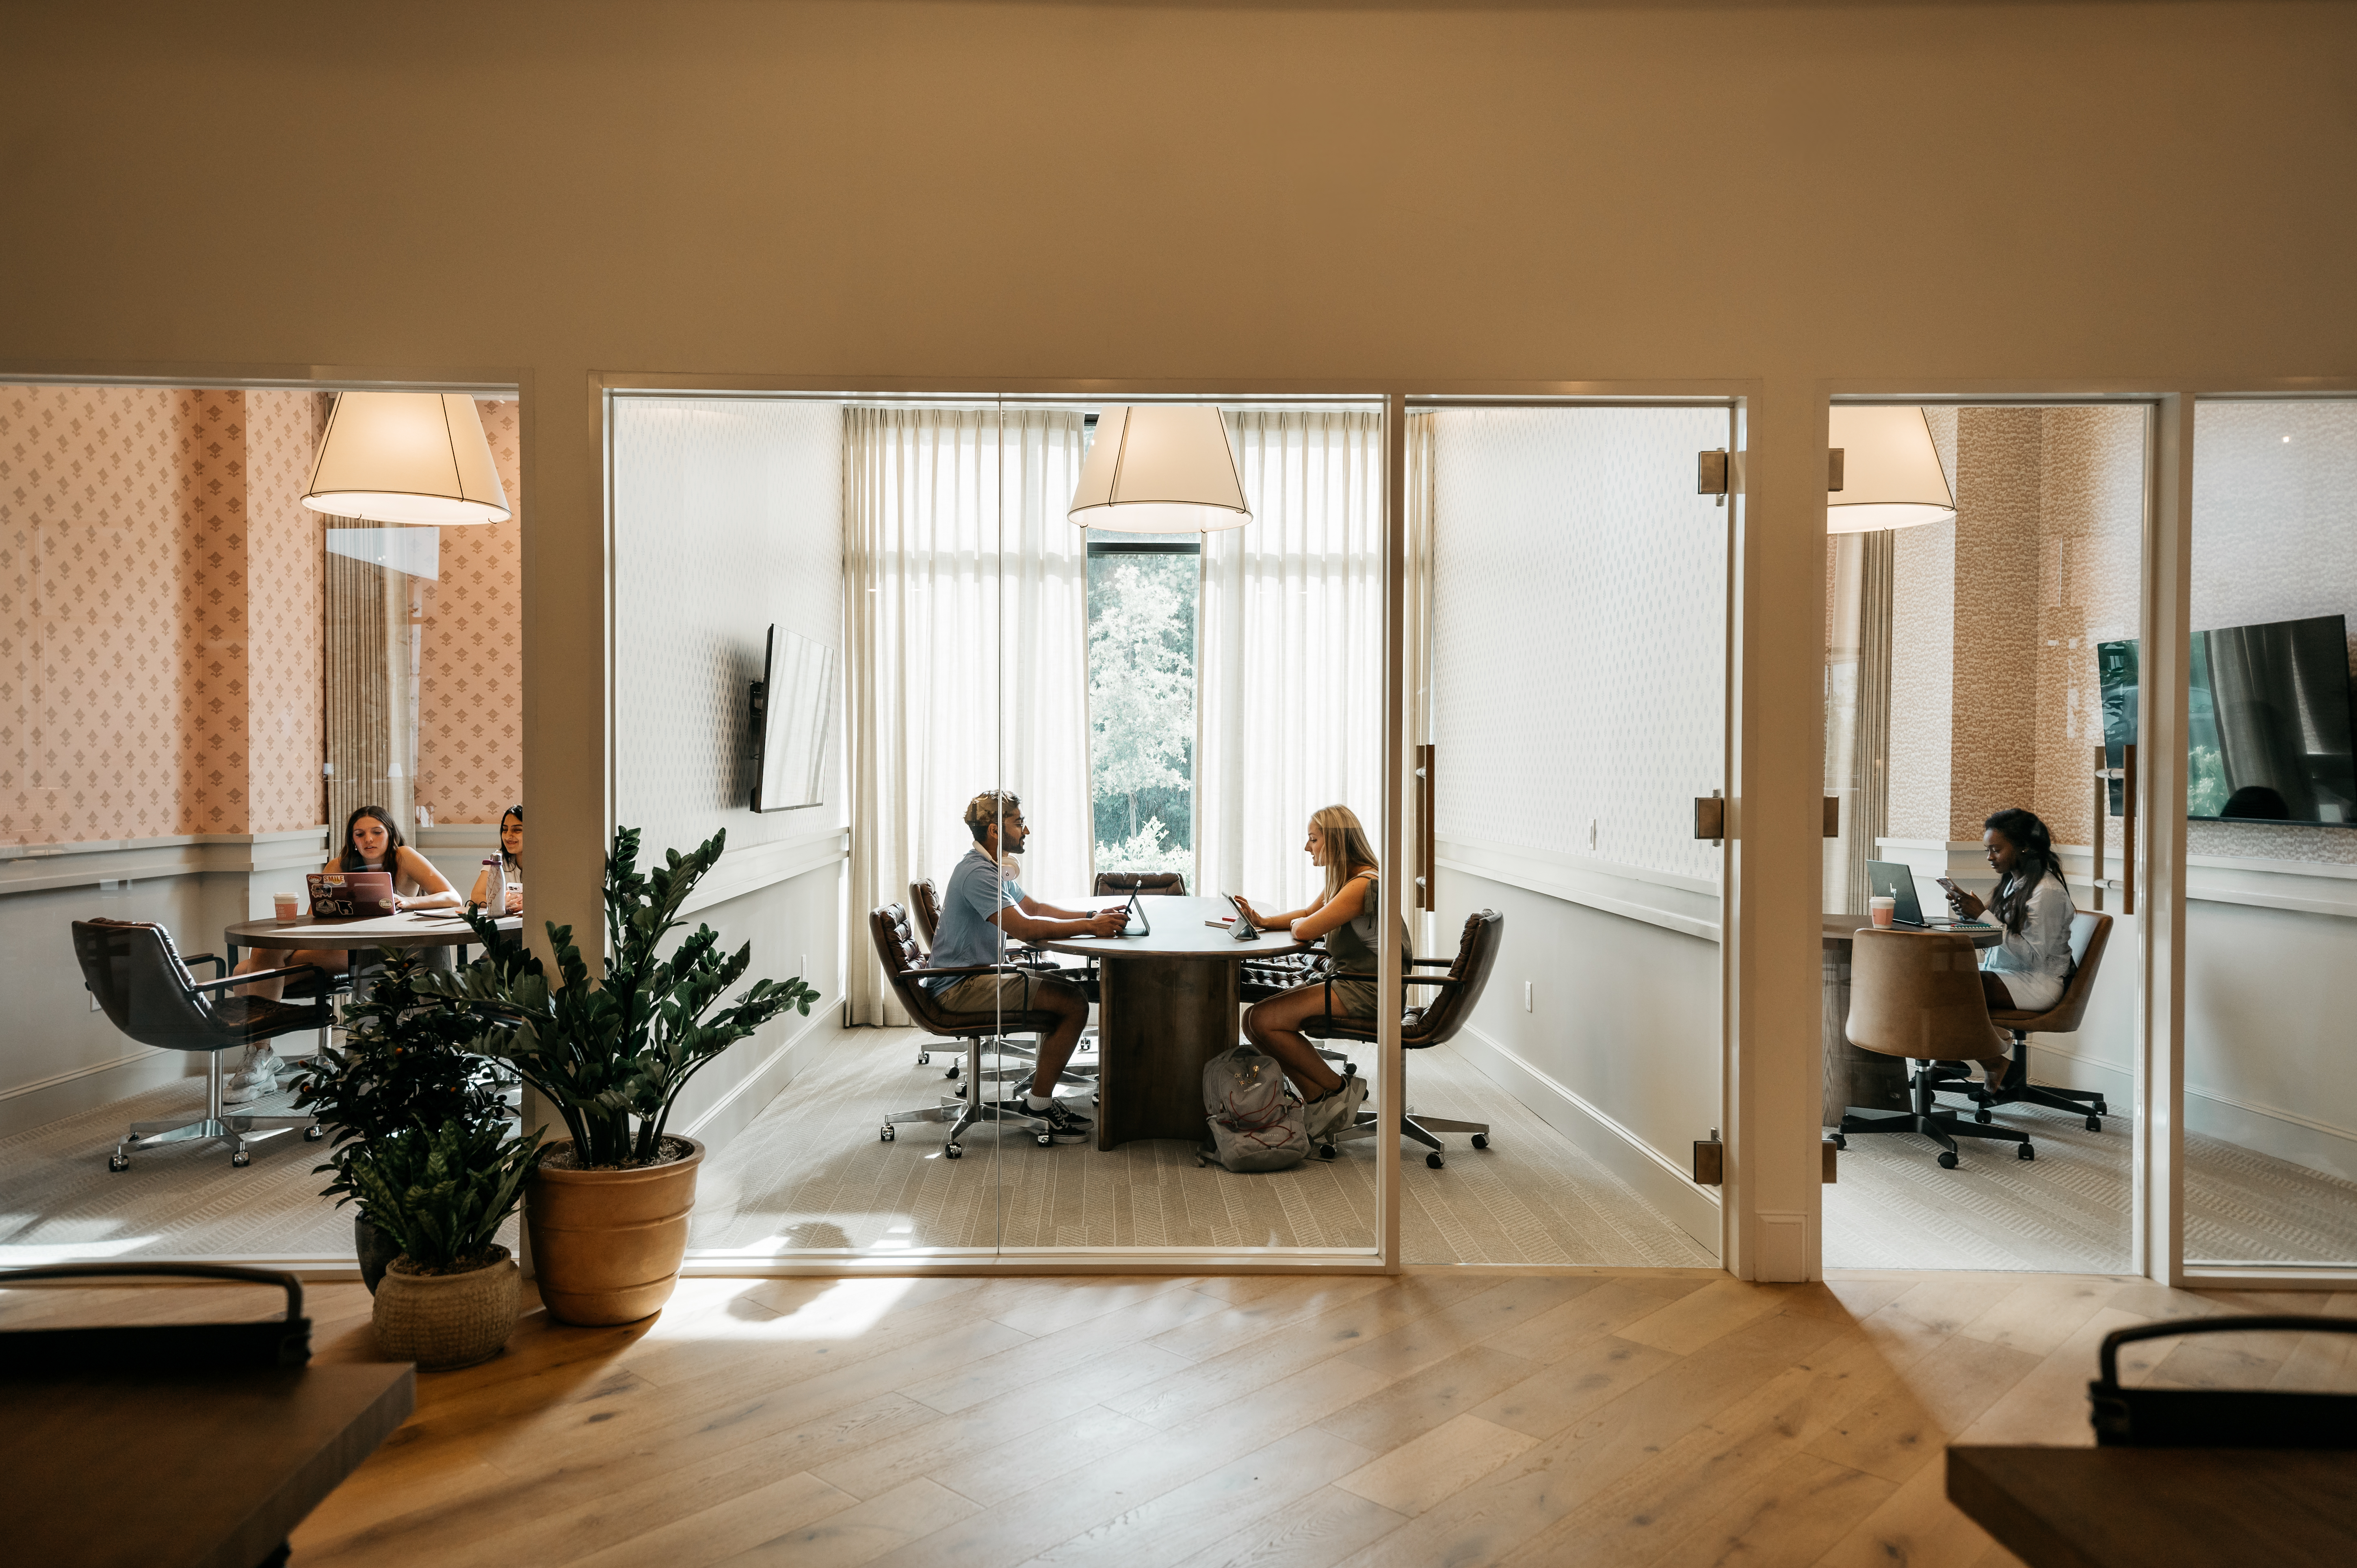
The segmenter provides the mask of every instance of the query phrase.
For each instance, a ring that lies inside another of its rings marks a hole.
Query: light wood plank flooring
[[[689,1281],[658,1319],[616,1330],[566,1329],[531,1311],[503,1357],[476,1369],[420,1377],[418,1412],[298,1532],[296,1564],[1124,1564],[1124,1568],[1479,1563],[2002,1564],[2014,1561],[1943,1501],[1942,1448],[1949,1441],[2086,1443],[2084,1390],[2103,1333],[2147,1318],[2262,1309],[2357,1314],[2357,1296],[2199,1294],[2102,1277],[1889,1273],[1805,1286],[1751,1286],[1712,1273],[1498,1273],[1453,1270],[1381,1277]],[[2342,1337],[2252,1337],[2232,1350],[2143,1345],[2131,1376],[2179,1383],[2348,1388],[2357,1373]],[[228,1316],[221,1291],[188,1286],[0,1293],[0,1325]],[[365,1294],[354,1284],[309,1291],[321,1360],[371,1358]]]

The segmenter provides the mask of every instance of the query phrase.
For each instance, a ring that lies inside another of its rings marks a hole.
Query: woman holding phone
[[[1243,1028],[1255,1046],[1277,1059],[1305,1100],[1307,1132],[1312,1142],[1327,1142],[1335,1129],[1351,1124],[1366,1095],[1366,1084],[1356,1074],[1338,1075],[1300,1031],[1301,1025],[1329,1009],[1356,1018],[1372,1018],[1377,1005],[1376,967],[1380,933],[1379,868],[1364,828],[1349,807],[1336,805],[1319,809],[1310,818],[1304,846],[1313,864],[1325,870],[1324,888],[1316,904],[1283,914],[1259,915],[1240,897],[1233,901],[1255,929],[1286,929],[1299,942],[1325,940],[1334,976],[1291,988],[1253,1004],[1244,1014]],[[1404,957],[1407,951],[1405,925],[1394,917],[1395,937]]]
[[[2028,810],[2008,807],[1985,820],[1984,847],[1998,882],[1988,901],[1941,879],[1951,907],[1961,919],[1976,919],[1986,912],[2000,930],[2000,943],[1984,955],[1980,979],[1990,1008],[2042,1013],[2061,1000],[2073,966],[2070,940],[2075,909],[2045,823]],[[2003,1079],[2010,1040],[1999,1031],[1997,1054],[1980,1062],[1993,1084]]]

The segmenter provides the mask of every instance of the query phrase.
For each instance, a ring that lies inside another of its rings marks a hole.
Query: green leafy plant
[[[455,976],[426,976],[425,988],[470,1007],[480,1022],[470,1048],[507,1062],[558,1111],[585,1168],[635,1166],[658,1161],[670,1112],[694,1076],[733,1045],[791,1007],[806,1015],[819,993],[802,980],[758,980],[728,1006],[716,1005],[750,966],[750,944],[724,956],[712,928],[701,925],[665,953],[666,940],[683,926],[679,907],[723,853],[725,830],[686,855],[670,850],[662,865],[639,871],[639,830],[617,827],[605,865],[606,956],[601,980],[594,984],[568,927],[547,926],[559,981],[553,988],[541,958],[505,940],[481,917],[469,916],[486,940],[486,955]]]
[[[414,1126],[383,1134],[361,1144],[345,1167],[353,1188],[374,1224],[420,1269],[439,1273],[477,1267],[489,1261],[499,1230],[518,1207],[539,1153],[539,1134],[511,1138],[497,1120],[453,1120],[432,1130]]]
[[[317,1054],[296,1091],[296,1105],[312,1112],[330,1134],[327,1162],[316,1169],[335,1176],[321,1194],[347,1203],[356,1197],[350,1163],[372,1142],[411,1128],[434,1129],[453,1122],[480,1122],[506,1113],[495,1068],[466,1048],[480,1026],[470,1015],[417,993],[419,978],[430,973],[413,950],[386,950],[382,968],[367,997],[347,1006],[345,1048],[324,1047]],[[361,1212],[374,1221],[365,1201]]]

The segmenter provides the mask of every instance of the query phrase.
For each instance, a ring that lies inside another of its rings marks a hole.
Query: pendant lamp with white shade
[[[374,521],[446,526],[505,522],[512,516],[472,398],[461,393],[346,392],[339,395],[301,504],[318,512]]]
[[[1219,410],[1206,404],[1151,404],[1104,408],[1098,416],[1096,434],[1067,514],[1079,526],[1155,533],[1200,532],[1239,527],[1252,521]]]
[[[1956,505],[1922,410],[1917,406],[1836,405],[1830,410],[1828,446],[1843,450],[1843,489],[1827,494],[1827,532],[1834,533],[1878,532],[1955,520]]]

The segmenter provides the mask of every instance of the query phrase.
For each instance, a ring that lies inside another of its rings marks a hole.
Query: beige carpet
[[[2098,1133],[2088,1133],[2078,1114],[2018,1104],[1997,1111],[1996,1122],[2030,1133],[2037,1158],[2021,1162],[2004,1145],[1960,1141],[1962,1160],[1954,1171],[1938,1166],[1932,1142],[1912,1134],[1853,1135],[1839,1160],[1839,1182],[1824,1190],[1824,1262],[1827,1267],[2121,1273],[2131,1267],[2131,1122],[2126,1116],[2106,1116]],[[2357,1260],[2357,1186],[2230,1143],[2190,1133],[2186,1136],[2186,1254],[2192,1262],[2341,1264]]]
[[[1310,1161],[1293,1171],[1241,1176],[1196,1164],[1191,1144],[1142,1141],[1106,1154],[1084,1144],[1041,1149],[1021,1134],[969,1133],[962,1161],[941,1158],[945,1126],[905,1123],[890,1144],[876,1136],[884,1112],[920,1107],[944,1087],[942,1054],[927,1069],[912,1067],[916,1036],[910,1030],[843,1030],[815,1062],[711,1164],[701,1188],[693,1242],[696,1249],[765,1253],[792,1247],[871,1252],[942,1248],[1198,1247],[1364,1249],[1373,1245],[1373,1160],[1400,1157],[1395,1139],[1347,1143],[1335,1162]],[[1416,1156],[1404,1161],[1403,1255],[1408,1262],[1709,1266],[1712,1256],[1631,1191],[1444,1047],[1411,1058],[1411,1104],[1434,1115],[1492,1122],[1492,1147],[1477,1152],[1452,1136],[1445,1168],[1433,1172]]]

